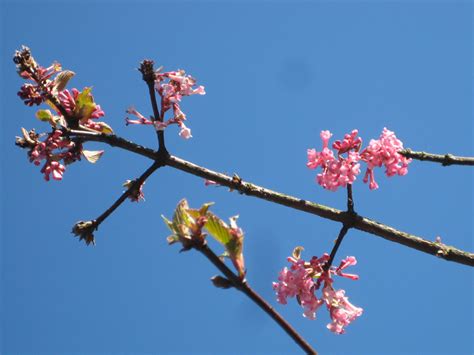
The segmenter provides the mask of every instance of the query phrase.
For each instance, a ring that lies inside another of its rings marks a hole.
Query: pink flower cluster
[[[331,191],[335,191],[340,187],[344,187],[348,184],[352,184],[356,177],[360,172],[360,165],[358,162],[360,158],[358,151],[362,142],[360,137],[356,138],[358,131],[354,129],[350,134],[346,134],[343,141],[337,141],[333,144],[333,148],[337,150],[337,159],[334,155],[333,151],[328,148],[329,140],[332,135],[329,131],[322,131],[320,135],[323,142],[323,148],[321,152],[318,152],[314,149],[309,149],[307,153],[308,155],[308,161],[307,165],[311,170],[321,166],[324,171],[316,176],[318,184]],[[347,152],[347,158],[341,155]]]
[[[412,160],[401,155],[398,152],[403,149],[403,143],[396,137],[394,133],[386,128],[384,128],[383,131],[378,140],[371,140],[368,147],[361,153],[361,159],[367,163],[367,169],[363,180],[366,184],[370,178],[369,189],[377,189],[378,185],[375,181],[373,170],[376,167],[385,166],[385,174],[389,177],[396,175],[402,176],[408,174],[408,165]]]
[[[150,125],[154,124],[156,130],[163,130],[171,124],[177,124],[180,128],[179,134],[182,138],[187,139],[192,138],[191,131],[184,123],[186,116],[182,111],[180,107],[180,103],[183,97],[196,94],[205,95],[205,90],[203,86],[195,87],[196,81],[193,77],[186,75],[184,70],[165,72],[162,73],[158,70],[155,74],[155,88],[161,98],[161,117],[153,122],[145,117],[133,108],[129,108],[126,112],[137,117],[137,120],[126,118],[126,124],[139,124]],[[173,116],[167,120],[164,120],[165,115],[171,108],[173,112]]]
[[[38,65],[34,68],[34,72],[29,72],[25,70],[20,72],[19,73],[22,78],[32,80],[36,84],[24,83],[17,94],[24,102],[28,106],[39,105],[47,99],[47,95],[53,91],[54,83],[50,78],[56,73],[61,70],[61,65],[58,63],[54,63],[49,67],[45,68]]]
[[[323,149],[319,152],[314,149],[308,149],[307,154],[308,159],[307,168],[314,169],[321,166],[322,172],[318,174],[316,180],[319,185],[328,190],[335,191],[340,187],[345,187],[349,184],[352,184],[360,173],[360,161],[365,161],[367,164],[367,170],[363,181],[367,183],[370,177],[369,186],[371,190],[379,188],[375,181],[373,171],[374,167],[379,167],[385,164],[387,176],[400,175],[405,175],[407,172],[407,167],[411,160],[404,157],[397,152],[404,148],[402,142],[396,138],[394,133],[385,128],[378,140],[371,140],[369,146],[359,153],[362,143],[362,139],[357,137],[358,131],[354,130],[349,134],[345,135],[342,141],[336,140],[331,147],[337,151],[337,156],[329,147],[329,141],[332,135],[329,131],[321,131],[320,136],[323,143]]]
[[[58,98],[61,104],[66,111],[70,115],[74,115],[76,108],[76,102],[81,92],[75,88],[70,91],[66,89],[62,91],[58,94]],[[100,105],[94,103],[94,107],[89,117],[86,118],[81,124],[86,127],[93,130],[97,131],[102,132],[104,128],[104,123],[100,122],[92,121],[92,119],[97,119],[101,117],[105,116],[105,112],[101,109]],[[92,94],[89,93],[88,95],[93,103],[93,100]],[[79,116],[78,119],[82,119]]]
[[[325,254],[320,258],[314,257],[308,262],[294,256],[287,258],[291,265],[289,269],[285,267],[279,274],[278,281],[273,283],[273,288],[276,292],[278,302],[282,304],[287,304],[287,299],[295,297],[304,310],[303,316],[309,319],[315,319],[318,308],[325,304],[329,312],[332,322],[327,325],[328,329],[337,334],[343,334],[345,331],[344,327],[348,325],[363,313],[363,309],[355,306],[351,304],[346,296],[344,290],[335,290],[333,287],[333,275],[337,275],[355,280],[359,279],[357,275],[344,273],[343,270],[348,267],[356,264],[356,259],[353,257],[348,257],[342,261],[338,267],[332,267],[328,270],[324,269],[329,259],[329,255]],[[316,297],[316,292],[322,287],[321,298]]]
[[[43,102],[56,111],[55,115],[49,110],[40,110],[35,114],[38,119],[51,125],[52,130],[44,141],[40,139],[45,134],[38,134],[33,130],[29,132],[22,128],[23,137],[17,137],[17,145],[29,149],[28,156],[31,162],[39,166],[44,159],[45,162],[41,170],[48,182],[51,175],[56,180],[62,180],[66,165],[81,159],[81,153],[90,163],[95,163],[104,151],[87,151],[82,149],[82,144],[74,142],[67,137],[67,128],[77,128],[97,131],[103,133],[113,133],[112,129],[105,122],[92,121],[105,115],[100,106],[95,103],[89,87],[80,92],[76,88],[70,91],[65,88],[70,79],[76,74],[68,70],[62,71],[60,63],[54,63],[46,68],[39,65],[32,56],[29,48],[23,46],[20,50],[15,52],[14,59],[18,74],[23,78],[29,80],[33,83],[25,83],[17,94],[28,106],[39,105]]]
[[[37,140],[28,153],[30,161],[39,166],[43,160],[46,160],[41,170],[46,181],[50,181],[50,176],[51,174],[54,180],[61,180],[66,167],[59,162],[63,159],[64,165],[69,164],[80,159],[80,149],[77,149],[76,144],[63,136],[63,132],[60,130],[55,130],[43,141]]]

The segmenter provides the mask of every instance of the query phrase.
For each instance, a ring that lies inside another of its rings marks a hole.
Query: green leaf
[[[53,116],[50,110],[40,110],[36,112],[36,119],[37,117],[40,121],[47,122],[54,122],[53,120]]]
[[[177,226],[182,225],[188,227],[193,223],[194,223],[194,219],[188,214],[189,207],[188,203],[186,199],[182,199],[178,204],[176,208],[175,212],[173,216],[173,223]]]
[[[92,88],[90,86],[89,88],[85,88],[82,92],[78,94],[76,101],[76,106],[74,112],[75,118],[79,119],[80,123],[84,123],[88,120],[95,109],[96,105],[94,102],[91,92]]]
[[[210,206],[211,206],[215,203],[212,202],[208,202],[210,203],[203,204],[200,208],[199,210],[195,209],[189,209],[188,212],[191,217],[195,219],[196,219],[202,216],[205,216]]]
[[[211,212],[207,212],[208,220],[205,225],[205,227],[211,236],[215,239],[220,243],[226,246],[232,238],[232,236],[229,231],[229,226],[222,220]]]
[[[199,210],[200,215],[202,216],[206,214],[209,208],[213,205],[214,205],[214,202],[210,202],[203,204]]]
[[[102,150],[98,151],[94,151],[82,150],[82,153],[87,160],[91,163],[96,163],[100,158],[103,155],[104,151]]]

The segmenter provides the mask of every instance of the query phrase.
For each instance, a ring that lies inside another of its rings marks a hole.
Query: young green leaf
[[[220,243],[226,246],[232,238],[232,236],[229,231],[229,226],[222,220],[211,212],[207,212],[208,219],[205,225],[205,227],[211,236],[215,239]]]
[[[37,111],[35,116],[41,121],[46,122],[54,122],[53,120],[53,116],[50,110],[40,110],[38,111]]]
[[[74,116],[79,119],[80,123],[85,123],[89,119],[96,107],[91,92],[92,88],[89,87],[84,89],[81,93],[79,93],[76,99],[76,106],[74,112]]]

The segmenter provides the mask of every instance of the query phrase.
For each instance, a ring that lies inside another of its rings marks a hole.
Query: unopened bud
[[[217,275],[213,277],[212,276],[211,280],[214,286],[218,288],[227,289],[233,287],[233,285],[231,281],[226,278],[225,278],[221,276]]]

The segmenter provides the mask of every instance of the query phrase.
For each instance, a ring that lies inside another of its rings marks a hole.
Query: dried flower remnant
[[[86,244],[87,245],[91,244],[95,245],[95,240],[94,236],[93,231],[96,230],[96,225],[95,221],[78,221],[73,227],[72,232],[75,236],[79,237],[79,241],[84,240]]]
[[[341,261],[338,267],[331,266],[328,271],[326,266],[330,256],[326,254],[319,258],[314,256],[309,262],[300,258],[300,248],[296,248],[292,256],[287,259],[291,264],[290,268],[285,267],[279,274],[278,281],[273,283],[273,288],[276,292],[278,302],[282,304],[287,304],[287,299],[296,297],[299,304],[304,308],[303,316],[309,319],[315,319],[317,310],[324,304],[329,311],[332,322],[327,325],[329,330],[337,334],[342,334],[346,331],[343,329],[363,313],[363,309],[350,304],[344,290],[335,290],[333,287],[333,276],[336,275],[354,280],[358,279],[357,275],[344,273],[343,270],[357,263],[355,257],[348,257]],[[319,299],[316,293],[322,286],[322,290]]]
[[[133,189],[128,197],[132,202],[140,202],[141,200],[145,200],[144,196],[143,187],[145,183],[144,181],[141,185]],[[126,180],[123,186],[128,189],[132,188],[132,187],[136,180]]]

